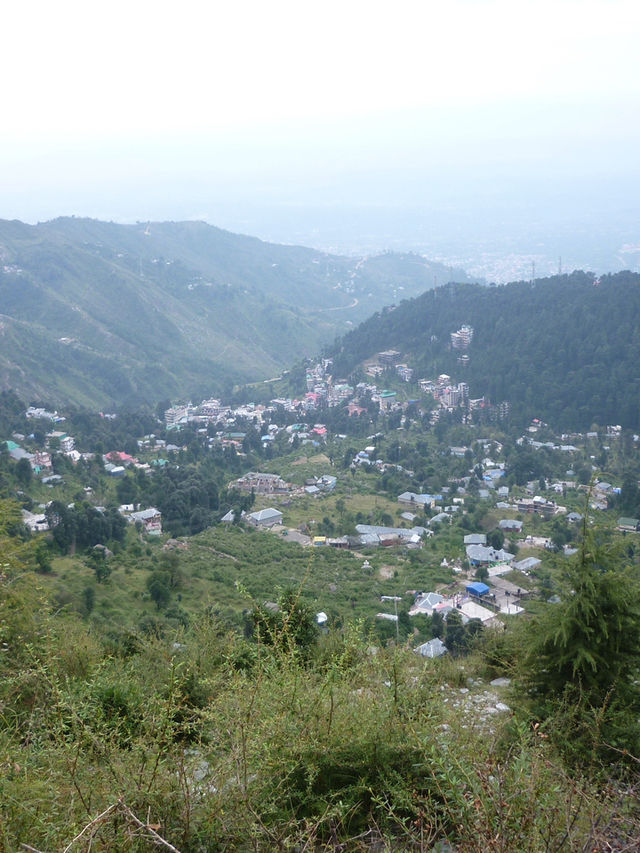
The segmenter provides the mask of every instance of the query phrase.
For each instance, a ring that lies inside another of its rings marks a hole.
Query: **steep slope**
[[[0,222],[0,320],[0,381],[30,397],[101,405],[216,392],[232,383],[270,377],[294,360],[314,352],[341,331],[391,300],[399,289],[413,294],[455,275],[461,281],[466,276],[415,256],[384,256],[382,262],[333,257],[304,248],[266,244],[254,238],[231,234],[200,222],[123,225],[67,217],[33,226],[17,222]]]
[[[391,348],[401,351],[403,360],[416,368],[419,376],[434,377],[443,372],[469,384],[471,397],[488,396],[492,402],[510,401],[513,420],[523,424],[533,417],[540,417],[563,429],[588,429],[592,423],[607,424],[618,423],[627,428],[640,428],[640,372],[637,365],[640,348],[640,274],[625,272],[596,279],[589,273],[576,272],[570,275],[491,288],[474,285],[447,285],[374,316],[343,338],[334,350],[336,374],[345,375],[379,351]],[[451,347],[450,334],[466,323],[475,329],[466,368],[457,362],[461,352]]]

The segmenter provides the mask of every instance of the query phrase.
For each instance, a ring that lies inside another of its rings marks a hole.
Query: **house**
[[[65,418],[58,415],[57,411],[51,412],[48,411],[43,408],[30,406],[26,411],[25,414],[27,418],[35,418],[51,420],[53,422],[61,422],[65,420]]]
[[[464,458],[466,453],[469,451],[469,448],[465,446],[451,446],[449,449],[451,455],[457,458]]]
[[[23,508],[22,515],[24,524],[33,532],[40,532],[49,530],[48,522],[45,514],[42,513],[38,514],[32,513],[24,509]]]
[[[33,454],[16,445],[10,448],[9,445],[14,445],[14,442],[8,442],[6,443],[9,448],[9,456],[15,461],[19,461],[25,458],[32,465],[35,458]]]
[[[31,461],[32,468],[33,468],[37,474],[43,470],[51,469],[52,465],[51,455],[45,451],[36,450],[34,457]]]
[[[426,642],[415,648],[414,652],[424,657],[432,659],[444,655],[448,650],[440,638],[434,638]]]
[[[398,496],[397,502],[401,504],[413,507],[428,507],[434,509],[437,500],[442,500],[442,495],[419,494],[407,491]]]
[[[500,479],[505,476],[505,472],[503,468],[497,467],[499,468],[492,468],[485,470],[483,476],[483,480],[488,483],[490,487],[495,487],[495,481]]]
[[[429,592],[429,593],[417,595],[413,607],[409,610],[409,615],[416,615],[422,613],[432,614],[435,608],[445,600],[443,596],[434,592]]]
[[[617,528],[619,531],[626,532],[640,532],[640,520],[633,518],[622,517],[618,519]]]
[[[527,574],[541,565],[541,560],[537,558],[533,557],[529,557],[519,561],[513,564],[513,568],[525,574]]]
[[[125,477],[125,470],[124,466],[116,466],[111,463],[107,463],[104,467],[106,473],[113,477]]]
[[[407,382],[411,381],[413,376],[414,370],[405,364],[396,364],[395,369],[397,374],[403,381]]]
[[[326,491],[330,491],[334,489],[336,485],[337,481],[337,477],[333,475],[329,475],[325,474],[320,477],[317,482],[317,486],[321,489]]]
[[[491,579],[499,577],[511,571],[512,567],[510,563],[506,562],[500,562],[487,565],[487,569],[488,577]]]
[[[356,531],[359,535],[361,545],[388,545],[401,544],[418,547],[420,544],[422,536],[427,532],[423,527],[415,527],[410,529],[404,528],[396,528],[374,525],[356,524]]]
[[[151,535],[160,535],[162,531],[161,515],[160,511],[152,507],[137,512],[131,513],[129,519],[131,523],[140,522],[143,526],[145,532]]]
[[[554,514],[557,508],[556,504],[552,501],[547,500],[539,496],[531,498],[522,498],[517,501],[517,510],[521,513],[536,513],[548,517]]]
[[[506,531],[521,532],[523,526],[523,522],[518,520],[512,519],[503,519],[499,521],[499,526],[500,530]]]
[[[396,395],[395,391],[384,390],[380,393],[379,397],[380,411],[388,411],[395,402],[396,400]]]
[[[282,523],[283,515],[282,513],[274,508],[268,508],[248,514],[247,519],[253,526],[264,528],[269,528],[275,525]]]
[[[288,490],[288,485],[278,474],[255,472],[249,472],[230,485],[243,492],[253,492],[258,495],[278,493],[286,493]]]
[[[57,439],[61,452],[67,453],[73,450],[75,446],[75,442],[74,438],[61,431],[54,431],[47,434],[47,444],[49,445],[51,439]]]
[[[486,565],[497,562],[510,562],[514,555],[507,552],[502,549],[496,549],[479,545],[468,545],[466,548],[466,553],[471,565],[474,566]]]
[[[487,542],[486,534],[473,533],[464,536],[464,545],[480,545],[485,546]]]
[[[139,461],[134,457],[122,451],[111,451],[103,457],[105,463],[109,463],[115,465],[129,466]]]

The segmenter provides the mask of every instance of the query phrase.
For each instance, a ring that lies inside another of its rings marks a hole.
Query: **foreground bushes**
[[[482,658],[423,662],[403,649],[372,650],[357,628],[327,638],[308,662],[287,644],[249,645],[207,618],[168,639],[139,638],[127,655],[114,655],[77,622],[40,614],[18,622],[28,634],[13,667],[10,652],[4,652],[0,726],[0,848],[17,851],[24,842],[41,851],[61,850],[81,832],[71,850],[156,850],[154,832],[181,851],[326,849],[331,850],[428,850],[447,841],[456,851],[601,849],[602,839],[628,840],[639,836],[637,790],[630,775],[616,783],[567,775],[545,730],[509,713],[488,716],[478,713],[460,690],[470,675],[484,674]]]

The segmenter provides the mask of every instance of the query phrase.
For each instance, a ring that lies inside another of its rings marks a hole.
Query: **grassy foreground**
[[[184,631],[160,638],[133,634],[113,648],[75,616],[55,617],[39,599],[29,576],[4,582],[1,611],[3,678],[0,695],[0,847],[5,850],[74,851],[169,849],[182,851],[291,850],[547,851],[628,849],[640,835],[637,792],[629,778],[614,780],[602,768],[569,775],[555,751],[550,728],[530,724],[509,688],[491,687],[488,681],[505,671],[494,645],[460,660],[424,661],[404,648],[374,649],[356,624],[339,635],[324,635],[307,656],[297,650],[286,622],[278,633],[249,641],[226,632],[214,619],[203,618]]]

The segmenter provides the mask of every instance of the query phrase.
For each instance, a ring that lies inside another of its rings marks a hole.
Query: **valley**
[[[263,377],[249,383],[236,362],[224,384],[208,383],[177,368],[166,385],[162,365],[177,322],[147,312],[142,292],[121,282],[123,297],[100,332],[129,360],[131,387],[122,396],[113,389],[118,377],[96,361],[95,379],[76,358],[82,335],[96,334],[95,314],[48,291],[46,316],[79,317],[59,346],[73,357],[40,374],[21,361],[26,400],[8,388],[0,393],[0,657],[1,841],[9,850],[17,839],[41,850],[64,848],[82,831],[104,849],[144,849],[166,841],[176,849],[289,849],[291,843],[322,849],[487,850],[498,832],[502,849],[605,849],[609,843],[633,844],[638,832],[637,786],[640,517],[638,401],[633,391],[638,320],[637,277],[630,273],[600,278],[578,274],[496,288],[470,284],[447,285],[379,311],[319,354],[262,362]],[[141,310],[158,360],[143,395],[136,391],[136,349],[148,345],[124,320]],[[317,299],[306,318],[359,309],[352,289],[339,307]],[[154,280],[166,299],[190,277],[164,272]],[[216,337],[197,344],[220,359],[234,344]],[[190,279],[185,294],[206,294],[213,289]],[[4,273],[4,286],[28,268],[17,264]],[[397,260],[385,256],[387,284]],[[5,325],[5,338],[16,332],[14,316]],[[35,798],[47,819],[34,818]]]

